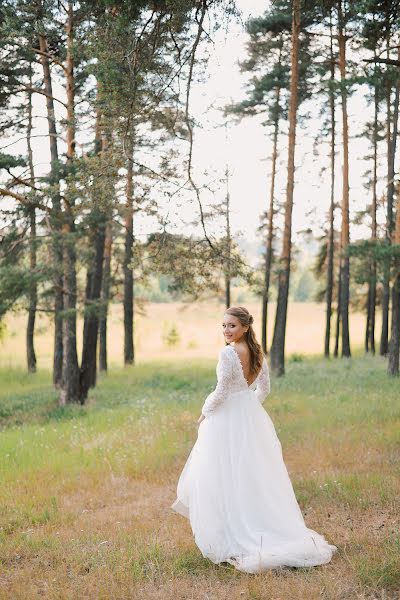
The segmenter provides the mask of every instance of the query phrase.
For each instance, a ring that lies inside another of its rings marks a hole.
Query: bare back
[[[242,366],[243,374],[246,380],[248,385],[252,385],[258,376],[258,372],[251,381],[249,380],[250,372],[250,351],[247,344],[235,344],[233,347],[236,352],[237,353]]]

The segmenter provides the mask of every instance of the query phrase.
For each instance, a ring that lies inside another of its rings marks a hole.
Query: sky
[[[209,54],[207,76],[203,82],[192,85],[190,112],[197,123],[194,132],[193,170],[195,181],[199,186],[212,185],[215,194],[202,193],[202,202],[222,200],[225,194],[225,183],[221,181],[228,166],[230,174],[231,223],[233,234],[250,243],[257,241],[260,214],[268,208],[272,146],[268,130],[262,126],[260,117],[247,117],[239,123],[231,122],[227,124],[221,110],[225,105],[245,99],[246,74],[240,72],[239,63],[245,56],[246,33],[243,25],[249,17],[262,15],[268,5],[265,0],[237,0],[237,6],[242,11],[241,19],[230,18],[228,28],[222,27],[212,34],[212,43],[203,43],[203,51]],[[320,156],[313,155],[313,142],[320,126],[320,120],[317,116],[319,104],[309,102],[306,108],[312,114],[302,127],[298,126],[295,160],[296,167],[293,218],[293,240],[301,240],[301,231],[311,226],[318,235],[325,222],[330,200],[330,169],[321,174],[321,166],[328,166],[329,139],[320,145]],[[350,149],[350,202],[353,211],[364,208],[369,197],[363,186],[363,173],[368,166],[363,158],[369,151],[367,140],[356,137],[371,111],[365,104],[365,90],[360,89],[349,101]],[[186,231],[191,227],[192,231],[200,233],[200,229],[187,224],[199,219],[198,206],[191,193],[164,206],[170,220],[170,229]],[[47,173],[49,160],[46,117],[44,99],[36,95],[35,102],[37,136],[33,142],[37,161],[36,174]],[[283,201],[285,197],[287,166],[287,151],[286,136],[282,134],[277,174],[277,199]],[[154,229],[155,220],[136,214],[135,221],[135,235],[140,239]],[[338,155],[336,199],[340,204],[342,158]],[[353,238],[367,233],[363,229],[352,227]],[[25,153],[25,141],[14,147],[16,153]],[[339,225],[340,211],[336,211],[337,225]],[[56,107],[61,117],[63,109]],[[340,135],[340,121],[337,128]]]
[[[222,176],[227,165],[230,172],[231,223],[234,231],[250,242],[256,238],[261,213],[268,208],[272,146],[268,130],[261,125],[262,117],[247,117],[237,124],[230,122],[227,128],[219,107],[245,98],[246,74],[241,74],[238,62],[244,58],[247,35],[243,25],[249,17],[262,15],[269,3],[261,0],[238,0],[237,4],[242,12],[242,22],[231,20],[227,34],[222,28],[213,36],[214,43],[208,67],[208,78],[206,83],[197,86],[191,101],[191,112],[201,125],[195,132],[194,160],[198,182],[205,182],[204,172],[216,171]],[[320,119],[315,116],[320,106],[309,102],[305,108],[313,115],[302,127],[298,126],[295,162],[296,167],[293,218],[293,239],[301,239],[301,231],[312,226],[318,235],[326,218],[330,200],[330,175],[329,168],[321,175],[321,165],[328,167],[329,139],[320,148],[320,156],[313,156],[313,142],[320,126]],[[363,173],[368,166],[362,158],[369,152],[368,141],[356,137],[370,113],[364,98],[365,90],[360,89],[349,102],[350,150],[350,199],[353,212],[365,207],[368,197],[363,186]],[[287,150],[286,137],[282,134],[277,179],[277,196],[280,201],[285,199],[287,166]],[[342,159],[339,154],[337,164],[336,201],[340,203]],[[365,228],[353,228],[354,238],[367,234]],[[339,226],[340,211],[336,211],[337,226]],[[188,213],[196,207],[190,204],[186,209]],[[222,183],[220,195],[226,192]],[[180,214],[184,217],[184,210],[180,208]],[[340,118],[340,106],[337,113]]]

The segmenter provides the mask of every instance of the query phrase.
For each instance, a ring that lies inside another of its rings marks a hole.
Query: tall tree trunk
[[[57,388],[61,382],[63,357],[63,330],[61,314],[63,307],[63,281],[62,270],[63,256],[61,226],[62,222],[60,188],[59,165],[57,134],[53,95],[51,74],[48,56],[48,47],[47,40],[44,34],[39,34],[39,48],[41,52],[40,59],[43,71],[44,86],[46,94],[46,101],[50,154],[50,181],[53,189],[52,198],[53,215],[51,220],[53,244],[54,280],[54,344],[53,367],[53,383]]]
[[[393,108],[393,134],[391,134],[391,85],[389,80],[386,98],[387,102],[387,156],[388,160],[387,183],[387,206],[385,236],[386,245],[391,245],[393,230],[393,211],[395,160],[398,125],[399,104],[400,94],[400,77],[396,83],[395,98]],[[380,353],[383,357],[388,351],[389,321],[390,287],[390,268],[387,260],[385,261],[384,272],[384,278],[382,304],[382,327],[380,345]],[[388,57],[389,55],[390,38],[388,35]]]
[[[390,244],[391,234],[392,212],[392,199],[390,195],[390,190],[391,152],[392,147],[391,140],[391,86],[388,80],[387,86],[386,99],[387,114],[386,121],[387,160],[387,177],[386,200],[386,217],[385,240],[387,244]],[[380,346],[380,356],[386,356],[388,351],[389,312],[390,290],[390,276],[389,261],[384,258],[383,286],[382,303],[382,316]]]
[[[81,366],[80,373],[80,398],[81,404],[84,404],[88,394],[89,388],[95,386],[96,382],[97,346],[99,323],[99,302],[102,286],[103,262],[105,238],[105,225],[103,215],[97,213],[95,229],[92,238],[95,249],[94,263],[87,275],[87,284],[83,339],[83,345]]]
[[[63,251],[64,279],[63,277],[64,297],[63,340],[63,357],[60,405],[80,401],[79,386],[79,371],[77,355],[76,324],[76,299],[77,295],[75,239],[74,238],[75,226],[73,212],[73,192],[67,189],[65,197],[65,215],[63,227],[64,238]],[[68,12],[66,25],[67,43],[66,70],[67,117],[66,142],[67,169],[71,169],[73,163],[75,151],[75,123],[74,82],[73,37],[74,16],[73,9],[73,0],[68,0]]]
[[[389,346],[388,365],[388,373],[392,376],[399,376],[400,339],[400,257],[394,257],[394,273],[392,289],[392,304],[391,327],[391,337]],[[394,243],[400,247],[400,181],[397,188],[397,196],[396,219],[394,238]]]
[[[100,313],[100,298],[102,286],[103,265],[105,238],[105,210],[98,206],[102,201],[94,196],[92,200],[93,206],[91,217],[92,226],[89,236],[90,247],[94,249],[94,256],[90,257],[88,266],[84,318],[83,339],[82,356],[80,372],[80,402],[84,403],[88,395],[89,388],[96,386],[97,356],[97,348]],[[106,137],[102,133],[102,116],[99,108],[96,119],[96,130],[94,148],[94,154],[98,156],[102,164],[106,142]],[[96,187],[93,188],[93,195],[97,193]],[[98,97],[100,92],[98,87]]]
[[[292,212],[293,204],[296,131],[298,88],[298,63],[301,8],[302,0],[293,0],[292,13],[292,38],[290,94],[288,155],[288,175],[286,195],[285,216],[282,253],[280,259],[280,264],[278,296],[271,355],[271,368],[278,375],[283,375],[285,371],[285,340],[290,272],[291,244]]]
[[[26,335],[27,367],[30,373],[36,372],[36,363],[37,365],[36,355],[34,347],[34,336],[37,300],[37,285],[35,280],[33,279],[30,284],[29,295],[29,305]],[[34,279],[36,268],[36,220],[35,207],[30,207],[29,212],[30,229],[29,242],[30,266],[31,275]]]
[[[26,337],[27,365],[28,372],[36,372],[36,356],[34,346],[34,333],[37,302],[37,284],[35,278],[35,274],[37,261],[36,250],[36,213],[34,207],[29,207],[29,221],[30,227],[29,242],[30,270],[32,278],[29,291],[29,304]],[[32,128],[32,92],[28,91],[28,103],[27,110],[28,114],[27,137],[27,147],[30,182],[33,187],[35,184],[35,177],[31,142]],[[32,65],[30,65],[30,88],[33,88],[32,77]]]
[[[364,349],[367,354],[369,351],[369,339],[370,325],[371,315],[370,311],[371,305],[371,286],[369,282],[369,284],[367,294],[367,298],[365,306],[366,312],[366,324],[364,340]]]
[[[342,277],[341,286],[341,314],[342,336],[342,357],[351,357],[349,333],[349,302],[350,264],[348,252],[348,246],[350,241],[349,230],[349,154],[347,101],[346,78],[346,38],[344,20],[343,8],[342,4],[343,0],[339,0],[338,7],[338,22],[339,64],[341,83],[342,117],[343,124],[342,128],[343,132],[343,184],[342,207],[341,248],[341,273]]]
[[[225,212],[226,230],[227,248],[226,253],[227,255],[225,263],[225,300],[226,308],[229,308],[231,304],[231,241],[230,218],[230,204],[229,181],[229,170],[227,165],[226,170],[226,193]]]
[[[333,290],[334,245],[334,215],[335,201],[334,197],[335,191],[335,136],[336,132],[335,113],[335,98],[333,88],[335,81],[335,58],[333,46],[333,36],[331,18],[330,20],[330,80],[331,86],[329,90],[329,99],[331,126],[331,151],[330,155],[331,169],[331,193],[330,198],[329,221],[328,249],[327,256],[327,277],[326,300],[326,320],[325,333],[324,356],[329,358],[330,354],[330,340]]]
[[[339,265],[338,281],[337,304],[336,317],[335,336],[334,357],[337,358],[339,353],[340,327],[341,319],[341,285],[342,277],[341,272],[341,268]]]
[[[124,364],[129,365],[134,363],[134,302],[133,289],[134,283],[132,262],[133,254],[133,244],[134,242],[133,231],[133,160],[128,160],[127,170],[126,189],[125,224],[125,248],[123,269],[124,271],[124,300],[123,304],[124,308]],[[132,151],[129,156],[132,157]]]
[[[65,235],[63,243],[63,258],[64,276],[63,280],[64,292],[63,339],[63,354],[62,377],[60,389],[60,405],[63,405],[79,401],[79,371],[77,353],[76,324],[76,300],[77,294],[75,241],[73,235],[75,229],[72,213],[67,209],[66,211],[63,230]]]
[[[269,198],[268,219],[267,239],[265,257],[264,286],[262,308],[262,347],[265,354],[267,354],[267,338],[268,316],[269,290],[270,286],[272,259],[272,250],[274,230],[274,201],[275,193],[276,171],[278,152],[279,124],[280,124],[280,98],[281,90],[279,86],[276,89],[275,108],[272,161],[271,178],[271,182]],[[281,66],[281,60],[282,44],[280,47],[278,63]]]
[[[377,180],[378,158],[378,129],[379,107],[378,91],[377,84],[375,84],[374,97],[374,131],[373,138],[374,147],[373,170],[373,190],[371,212],[371,240],[376,243],[377,235]],[[377,267],[375,255],[371,262],[369,285],[369,300],[368,317],[369,325],[367,329],[368,335],[368,350],[375,355],[375,330],[376,308],[376,287]]]
[[[105,236],[103,275],[101,297],[101,313],[99,327],[99,371],[107,371],[107,319],[109,300],[110,289],[111,267],[112,235],[112,230],[111,223],[109,220],[106,225]]]

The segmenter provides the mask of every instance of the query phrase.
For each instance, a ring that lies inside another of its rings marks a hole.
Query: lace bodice
[[[249,390],[253,392],[260,403],[263,403],[266,397],[270,392],[270,380],[267,362],[264,356],[262,367],[255,380],[249,385],[245,379],[242,364],[236,351],[231,345],[227,345],[219,352],[219,358],[216,369],[217,377],[217,384],[215,390],[208,395],[202,408],[202,414],[206,417],[212,413],[216,408],[226,400],[228,394],[243,391]]]

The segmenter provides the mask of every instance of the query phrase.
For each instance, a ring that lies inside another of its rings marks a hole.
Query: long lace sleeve
[[[261,404],[265,401],[266,396],[270,393],[270,379],[268,366],[266,358],[264,356],[263,361],[262,370],[260,375],[257,381],[257,385],[255,390],[255,394],[257,398]]]
[[[223,403],[228,394],[232,379],[232,365],[229,354],[225,348],[220,351],[219,358],[216,369],[217,377],[217,384],[215,390],[209,394],[204,403],[201,412],[206,417],[213,413],[218,406]]]

